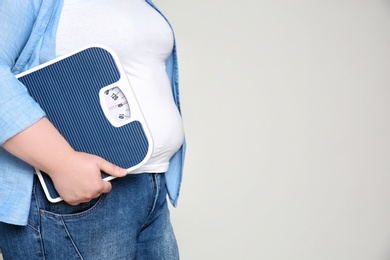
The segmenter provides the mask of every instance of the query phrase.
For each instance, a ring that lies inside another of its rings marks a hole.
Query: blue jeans
[[[36,259],[56,260],[63,259],[69,260],[74,259],[90,259],[94,260],[105,259],[170,260],[179,259],[177,244],[170,221],[169,212],[167,205],[166,191],[164,174],[141,174],[137,175],[129,175],[123,178],[112,180],[112,189],[110,193],[101,196],[93,201],[75,206],[71,206],[63,202],[52,204],[45,197],[39,181],[35,178],[28,226],[17,226],[0,223],[0,247],[6,260],[13,259],[17,260]]]

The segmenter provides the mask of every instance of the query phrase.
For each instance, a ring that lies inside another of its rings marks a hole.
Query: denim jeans
[[[102,259],[121,259],[170,260],[179,259],[177,244],[170,221],[169,212],[167,204],[167,194],[164,174],[141,174],[137,175],[129,175],[123,178],[112,180],[112,189],[110,193],[104,194],[88,203],[84,203],[77,206],[71,206],[64,202],[52,204],[45,197],[39,181],[35,178],[28,226],[17,226],[0,223],[0,246],[5,260],[16,259],[14,260],[38,259],[55,260],[64,259],[68,260],[75,259],[97,260]]]

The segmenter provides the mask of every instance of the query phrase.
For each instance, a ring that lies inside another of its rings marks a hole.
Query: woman
[[[0,40],[0,139],[2,146],[0,150],[0,209],[0,247],[6,259],[178,259],[178,249],[170,222],[166,199],[167,192],[173,205],[177,203],[181,179],[185,149],[178,95],[176,50],[173,33],[168,23],[149,0],[64,0],[27,0],[23,1],[1,0],[0,5],[0,26],[2,33]],[[48,120],[42,110],[27,93],[24,86],[14,77],[19,73],[58,56],[91,44],[104,44],[116,51],[123,64],[126,73],[133,87],[151,132],[155,145],[151,159],[133,174],[127,175],[124,170],[94,155],[74,151]],[[39,182],[34,175],[33,167],[37,167],[50,175],[58,192],[65,201],[53,204],[46,200]],[[101,170],[118,178],[110,182],[102,181],[100,177]]]

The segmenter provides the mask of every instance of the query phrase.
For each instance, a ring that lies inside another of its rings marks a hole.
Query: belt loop
[[[155,192],[157,191],[158,183],[157,177],[157,173],[152,173],[151,176],[152,174],[152,179],[153,183],[154,187],[153,185],[154,189],[154,193]]]

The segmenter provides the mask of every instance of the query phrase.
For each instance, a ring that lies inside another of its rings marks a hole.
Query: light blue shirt
[[[63,0],[27,0],[23,1],[7,0],[0,0],[0,133],[0,143],[2,144],[10,138],[40,120],[45,114],[38,104],[31,98],[23,84],[16,79],[15,75],[49,60],[55,58],[55,35],[61,11]],[[0,222],[26,226],[29,212],[34,171],[33,167],[23,162],[0,147]],[[182,175],[185,150],[185,142],[181,149],[171,158],[169,169],[165,175],[169,197],[172,204],[176,207],[179,194]],[[167,62],[166,69],[171,82],[173,94],[177,106],[180,112],[178,80],[178,69],[176,49],[176,43],[173,52]],[[150,0],[145,0],[152,6],[157,9]]]

